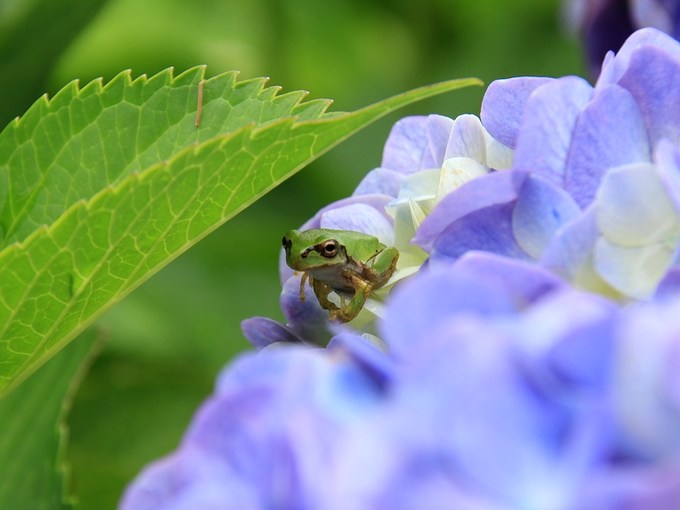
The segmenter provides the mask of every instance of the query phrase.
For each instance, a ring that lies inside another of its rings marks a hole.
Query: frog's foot
[[[359,314],[372,290],[374,287],[358,277],[354,276],[351,278],[356,290],[354,294],[348,302],[344,303],[342,307],[330,311],[329,315],[331,320],[342,322],[348,322],[354,319]]]
[[[309,275],[309,273],[303,271],[302,276],[300,281],[299,296],[300,302],[304,302],[305,301],[305,297],[304,288],[305,284],[308,279],[310,280],[310,285],[312,285],[313,281],[313,280]]]

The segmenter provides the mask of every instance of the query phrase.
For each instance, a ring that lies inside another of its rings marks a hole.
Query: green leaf
[[[15,384],[61,348],[98,315],[192,245],[308,163],[379,117],[416,100],[480,82],[474,79],[456,80],[416,89],[351,113],[327,113],[328,100],[303,101],[304,91],[280,95],[278,87],[265,88],[265,79],[238,82],[234,72],[203,81],[203,68],[195,68],[174,78],[169,70],[146,80],[144,76],[133,81],[128,73],[121,74],[104,87],[98,80],[80,89],[73,82],[51,100],[41,99],[20,119],[11,123],[0,136],[0,392]],[[199,92],[203,95],[200,125],[196,127]]]
[[[50,510],[71,508],[71,504],[64,499],[63,453],[65,449],[66,434],[63,423],[75,389],[83,374],[87,364],[83,362],[91,351],[98,335],[91,331],[79,338],[53,358],[28,381],[10,395],[0,399],[0,419],[3,425],[0,442],[0,509]]]

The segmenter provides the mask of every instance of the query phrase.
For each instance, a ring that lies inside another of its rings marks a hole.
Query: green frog
[[[349,322],[359,314],[371,292],[385,285],[395,271],[400,252],[395,248],[384,245],[375,237],[354,231],[323,229],[312,229],[304,231],[291,230],[283,238],[282,242],[288,266],[297,271],[303,272],[300,290],[300,300],[304,301],[304,285],[308,278],[321,306],[328,311],[330,319],[340,322]],[[330,301],[328,297],[333,290],[341,297],[341,307]],[[344,300],[344,296],[351,296],[348,302]]]

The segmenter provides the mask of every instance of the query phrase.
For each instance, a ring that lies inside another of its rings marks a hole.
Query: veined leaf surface
[[[0,135],[0,393],[10,388],[61,348],[106,309],[218,226],[333,146],[380,117],[410,102],[480,82],[474,79],[456,80],[416,89],[351,113],[327,113],[329,100],[302,101],[306,92],[279,93],[279,87],[266,87],[264,78],[238,82],[234,72],[203,80],[203,68],[195,68],[174,78],[171,71],[134,80],[125,72],[104,86],[98,80],[80,88],[73,82],[50,100],[42,98],[21,118],[12,122]],[[200,123],[196,126],[199,95],[203,95]]]

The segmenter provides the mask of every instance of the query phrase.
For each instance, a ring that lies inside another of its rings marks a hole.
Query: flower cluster
[[[614,56],[607,58],[595,86],[579,78],[517,78],[492,82],[483,99],[480,118],[465,115],[453,120],[438,116],[404,118],[394,127],[387,142],[381,167],[369,173],[351,197],[327,206],[302,227],[353,230],[373,235],[402,253],[392,283],[356,319],[341,328],[332,324],[308,287],[300,301],[300,277],[282,265],[284,325],[262,317],[243,322],[244,333],[261,351],[241,357],[223,372],[213,396],[202,406],[177,452],[147,468],[127,490],[120,509],[306,509],[619,510],[674,509],[680,499],[680,298],[677,256],[680,235],[680,44],[653,28],[635,32]]]

